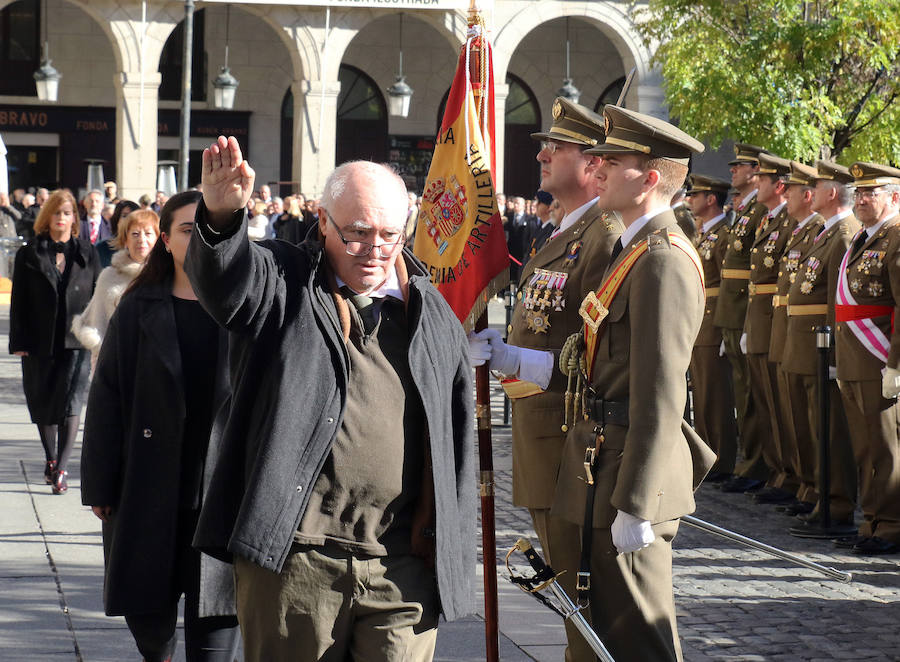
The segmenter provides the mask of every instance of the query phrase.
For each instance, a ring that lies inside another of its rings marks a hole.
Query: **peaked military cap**
[[[814,186],[818,173],[817,168],[792,160],[790,163],[790,177],[786,180],[786,184],[793,185]]]
[[[814,180],[833,181],[843,185],[848,185],[852,184],[854,179],[848,168],[831,161],[823,160],[817,161],[817,175]]]
[[[758,157],[759,161],[759,173],[768,175],[783,176],[790,174],[791,170],[791,161],[766,152],[761,152]]]
[[[687,166],[692,153],[703,153],[705,148],[702,143],[673,125],[658,118],[609,104],[604,107],[604,116],[606,132],[605,142],[584,152],[590,155],[601,155],[617,153],[632,153],[643,154],[655,158],[664,158]]]
[[[854,179],[854,183],[857,188],[868,187],[875,187],[885,185],[900,185],[900,170],[889,166],[866,162],[857,162],[849,169]]]
[[[727,194],[731,188],[730,182],[700,174],[692,174],[690,177],[690,188],[687,193],[689,195],[696,193],[713,193],[718,192]]]
[[[727,164],[730,165],[749,164],[756,165],[759,163],[759,154],[767,152],[764,148],[745,143],[734,143],[735,158]]]
[[[536,140],[542,140],[551,139],[586,146],[592,146],[596,145],[604,140],[604,122],[601,116],[585,107],[562,97],[557,97],[552,107],[553,124],[547,132],[532,133],[531,137]]]

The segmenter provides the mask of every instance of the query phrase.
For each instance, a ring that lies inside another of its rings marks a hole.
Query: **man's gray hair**
[[[836,192],[836,196],[839,204],[844,207],[852,207],[854,204],[854,194],[855,188],[850,185],[845,185],[835,181],[831,180],[825,182],[826,186]]]
[[[357,170],[374,177],[382,179],[386,185],[385,195],[398,195],[398,208],[406,209],[408,205],[408,193],[404,181],[393,169],[385,165],[363,160],[344,162],[332,172],[326,180],[320,202],[320,206],[327,210],[331,210],[338,199],[344,194],[350,175]],[[391,187],[395,187],[395,191],[390,191]]]

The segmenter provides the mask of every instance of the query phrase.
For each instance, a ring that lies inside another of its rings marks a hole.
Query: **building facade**
[[[440,117],[466,33],[466,0],[313,0],[309,3],[196,1],[195,5],[189,182],[199,181],[199,153],[218,133],[237,135],[257,173],[257,183],[273,183],[282,194],[297,191],[317,197],[333,165],[355,157],[395,163],[412,189],[421,191]],[[33,186],[85,187],[87,159],[102,159],[106,178],[118,181],[120,196],[133,198],[156,189],[157,162],[178,157],[185,2],[113,0],[0,0],[0,133],[8,149],[10,188]],[[617,98],[627,72],[637,70],[626,100],[630,108],[666,117],[660,81],[650,64],[651,54],[632,24],[629,0],[496,0],[483,8],[493,41],[497,124],[498,190],[530,197],[539,183],[534,144],[527,135],[549,124],[549,108],[565,77],[568,39],[568,74],[581,91],[580,103],[596,109]],[[37,98],[32,74],[39,65],[44,40],[54,65],[62,75],[57,104],[41,103]],[[212,83],[224,62],[226,45],[231,73],[240,81],[233,111],[215,110]],[[403,73],[414,92],[408,117],[389,117],[386,92],[398,72],[401,50]]]

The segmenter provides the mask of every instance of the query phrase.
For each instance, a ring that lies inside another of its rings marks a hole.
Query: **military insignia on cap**
[[[737,157],[740,153],[740,149],[736,143],[734,146],[734,152]]]
[[[851,174],[856,178],[861,178],[864,173],[863,169],[858,164],[854,164],[851,169]]]
[[[562,105],[558,99],[554,103],[551,111],[553,119],[556,120],[563,116],[564,112]]]
[[[604,115],[604,131],[609,135],[611,123],[608,115]]]

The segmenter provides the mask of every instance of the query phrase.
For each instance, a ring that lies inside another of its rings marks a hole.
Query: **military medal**
[[[549,317],[548,313],[531,310],[526,316],[526,322],[529,329],[536,333],[542,333],[546,334],[550,326],[548,317]]]
[[[805,280],[801,285],[800,289],[802,294],[811,294],[813,290],[813,284],[810,280]]]
[[[571,268],[578,259],[583,243],[582,241],[576,241],[571,244],[563,265],[566,268]]]
[[[775,260],[770,256],[766,256],[763,261],[763,263],[766,268],[770,268],[774,266]]]
[[[854,294],[858,294],[862,289],[862,285],[858,278],[851,280],[849,285],[851,290]]]
[[[742,240],[738,239],[733,242],[733,244],[734,250],[738,252],[742,251],[743,245]]]
[[[884,291],[884,287],[882,283],[878,281],[871,281],[868,286],[868,292],[869,296],[874,297],[879,297],[883,295]]]

